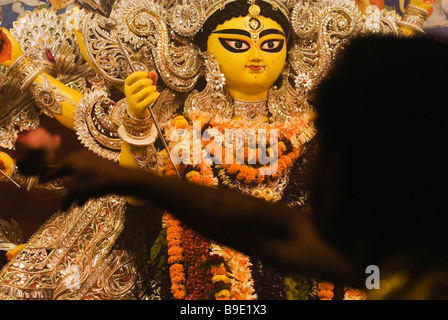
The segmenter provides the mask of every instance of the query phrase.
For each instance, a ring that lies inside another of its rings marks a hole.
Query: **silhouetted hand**
[[[39,128],[23,133],[18,137],[15,143],[16,153],[16,161],[21,173],[30,176],[39,175],[44,171],[46,167],[52,163],[57,149],[60,147],[61,139],[59,135],[52,135],[45,129],[39,126]]]
[[[121,194],[125,193],[134,176],[143,173],[137,170],[124,168],[111,161],[101,158],[89,151],[82,150],[73,153],[54,166],[49,167],[40,177],[40,182],[46,182],[57,179],[61,179],[68,192],[63,203],[63,209],[65,210],[73,203],[78,205],[82,205],[92,198],[98,197],[109,194],[117,193]]]

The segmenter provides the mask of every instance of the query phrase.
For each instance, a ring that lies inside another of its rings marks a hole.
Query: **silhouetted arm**
[[[269,203],[263,200],[243,195],[231,190],[224,190],[196,185],[173,178],[163,178],[136,169],[124,168],[86,152],[74,153],[59,165],[51,169],[42,177],[43,181],[56,178],[63,178],[69,192],[66,198],[66,204],[75,203],[82,204],[90,198],[112,193],[126,195],[131,195],[152,203],[168,211],[201,234],[221,243],[257,257],[270,264],[284,269],[328,280],[357,284],[358,272],[320,237],[308,217],[301,212],[280,204]]]

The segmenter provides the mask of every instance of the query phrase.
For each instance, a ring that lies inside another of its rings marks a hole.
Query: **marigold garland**
[[[168,263],[172,265],[169,267],[171,282],[172,282],[171,291],[175,299],[184,299],[186,295],[186,289],[185,285],[186,281],[183,263],[184,259],[183,250],[181,243],[183,229],[180,224],[180,222],[176,219],[169,213],[165,213],[164,218],[164,222],[166,226],[167,230],[168,254]]]
[[[186,299],[191,300],[205,299],[213,286],[207,267],[207,260],[208,262],[210,244],[206,239],[188,227],[184,227],[184,232],[182,238],[182,242],[184,249],[186,263],[188,267],[187,272],[187,291],[188,293]]]
[[[230,285],[229,292],[229,299],[236,300],[253,300],[258,298],[252,285],[254,285],[250,268],[252,265],[249,260],[249,257],[235,250],[215,244],[211,244],[211,253],[213,257],[219,257],[228,267],[226,271],[226,276],[229,280]],[[219,294],[215,298],[221,297]]]
[[[230,279],[226,276],[227,271],[224,262],[223,258],[216,254],[211,254],[210,259],[210,273],[212,276],[212,281],[214,285],[212,293],[215,300],[230,300],[230,293],[228,289],[230,288]]]
[[[243,132],[250,131],[255,132],[258,130],[264,130],[266,133],[266,141],[270,141],[270,134],[271,130],[276,130],[279,140],[284,140],[292,142],[295,147],[303,144],[311,139],[315,135],[316,131],[314,127],[314,120],[315,116],[312,112],[302,117],[300,116],[294,117],[287,121],[271,123],[261,122],[254,122],[246,120],[237,120],[220,117],[208,112],[198,111],[190,113],[188,116],[191,121],[196,121],[201,120],[201,123],[205,122],[210,126],[217,129],[221,132],[224,133],[226,129],[242,130]]]
[[[231,249],[212,244],[187,227],[182,227],[178,221],[169,214],[166,215],[168,250],[168,263],[173,264],[170,268],[170,275],[172,283],[171,291],[176,299],[203,299],[207,290],[214,293],[214,298],[219,300],[228,299],[248,300],[257,298],[250,269],[251,265],[248,257],[243,254]],[[312,122],[312,116],[307,118],[295,118],[290,121],[271,124],[267,123],[255,123],[243,120],[238,121],[217,117],[209,113],[197,112],[188,115],[191,121],[201,121],[201,131],[208,127],[223,133],[226,129],[257,130],[266,130],[266,141],[270,141],[270,130],[275,129],[280,140],[277,145],[271,145],[267,150],[269,156],[277,155],[278,159],[276,170],[268,166],[238,165],[235,156],[236,150],[232,150],[233,164],[223,166],[228,175],[235,176],[236,180],[248,184],[254,183],[260,184],[270,177],[274,179],[279,177],[292,166],[295,160],[300,156],[302,145],[313,137],[315,132]],[[187,162],[192,159],[187,159],[186,163],[176,165],[177,171],[189,182],[201,185],[215,186],[219,183],[211,168],[212,163],[201,154],[202,164],[193,166]],[[175,143],[188,147],[187,140],[193,138],[193,128],[184,116],[177,115],[165,124],[165,132],[168,136],[175,129],[184,129],[180,141]],[[212,157],[216,151],[225,156],[226,150],[220,141],[202,141],[202,146]],[[244,161],[253,160],[258,161],[262,150],[243,147]],[[319,298],[324,299],[333,299],[333,288],[323,285],[319,292]],[[176,176],[176,170],[168,158],[164,165],[163,174],[168,177]],[[207,257],[217,256],[223,259],[219,265],[212,264],[207,272],[204,267]],[[185,271],[184,264],[188,266]]]
[[[289,152],[287,147],[284,141],[280,141],[275,145],[271,145],[267,150],[270,156],[277,156],[277,167],[265,165],[256,168],[252,165],[238,164],[237,158],[235,154],[238,150],[232,150],[232,160],[223,165],[229,175],[235,176],[238,181],[248,184],[254,183],[259,184],[269,177],[275,179],[283,175],[283,173],[291,167],[296,159],[300,156],[303,144],[314,136],[315,131],[310,117],[306,119],[302,118],[295,118],[291,121],[272,124],[266,123],[255,123],[243,120],[238,121],[216,117],[217,116],[199,111],[189,115],[192,121],[201,120],[201,129],[205,120],[209,125],[223,134],[227,129],[244,130],[242,131],[252,130],[266,130],[266,142],[270,139],[269,132],[274,129],[278,132],[279,138],[289,142],[293,146]],[[215,185],[218,183],[211,172],[211,167],[208,163],[203,165],[207,168],[207,173],[200,171],[201,175],[193,174],[187,175],[187,180],[196,184]],[[178,129],[193,130],[193,128],[187,126],[188,122],[183,116],[176,116],[165,125],[170,129]],[[204,148],[211,156],[215,155],[215,150],[221,151],[221,156],[225,155],[226,151],[225,147],[212,140],[211,142],[207,141],[201,141]],[[257,160],[264,150],[258,149],[250,149],[246,146],[243,151],[245,163],[250,160]],[[176,175],[173,165],[167,161],[164,171],[166,176],[172,176]],[[192,138],[193,134],[192,131],[184,134],[187,140]],[[178,172],[186,168],[178,165]]]

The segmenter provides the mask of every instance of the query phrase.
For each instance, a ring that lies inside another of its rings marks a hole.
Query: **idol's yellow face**
[[[272,19],[260,16],[255,19],[248,16],[229,19],[215,29],[208,38],[207,49],[217,60],[226,79],[226,89],[234,99],[249,100],[257,100],[266,98],[267,92],[280,75],[284,66],[287,54],[286,43],[286,37],[281,26]]]

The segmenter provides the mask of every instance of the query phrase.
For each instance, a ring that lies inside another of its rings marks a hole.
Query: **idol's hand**
[[[428,11],[430,10],[435,2],[435,0],[410,0],[410,3],[408,4],[416,6],[425,10]]]
[[[0,28],[0,64],[4,66],[8,67],[21,56],[23,52],[18,42],[14,38],[8,30],[4,28]]]
[[[149,106],[159,97],[159,93],[156,88],[155,84],[157,79],[157,75],[152,72],[137,71],[128,76],[125,81],[124,91],[128,102],[130,115],[140,119],[146,118],[150,115]]]

